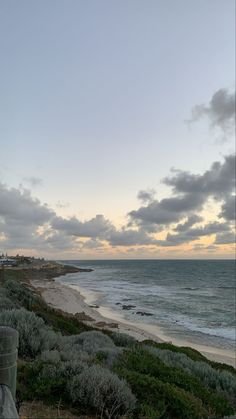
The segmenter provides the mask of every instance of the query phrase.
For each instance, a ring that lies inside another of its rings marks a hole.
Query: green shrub
[[[4,288],[0,288],[0,312],[6,310],[10,310],[12,309],[19,308],[19,305],[15,302],[14,302],[7,297],[7,294],[5,289]]]
[[[146,341],[142,341],[141,346],[143,345],[147,345],[153,347],[161,349],[165,349],[178,353],[182,353],[186,355],[191,359],[194,361],[202,361],[212,366],[214,369],[222,371],[227,371],[234,375],[236,375],[236,369],[232,366],[224,363],[220,363],[213,361],[210,360],[203,355],[201,353],[194,349],[189,347],[181,347],[168,343],[158,343],[151,340],[144,340]]]
[[[30,310],[33,305],[36,304],[39,299],[39,297],[31,290],[18,281],[17,281],[10,279],[4,283],[4,287],[6,292],[7,297],[12,301],[20,305],[29,310]]]
[[[27,365],[20,369],[19,374],[21,397],[32,400],[36,399],[54,403],[60,399],[65,405],[69,406],[74,405],[77,409],[82,407],[87,411],[99,412],[102,417],[112,418],[116,416],[116,414],[125,413],[134,407],[135,403],[135,399],[125,381],[120,379],[114,374],[103,368],[96,366],[89,367],[86,363],[78,361],[58,361],[58,357],[54,354],[53,358],[46,360],[41,359]]]
[[[112,418],[117,417],[118,414],[124,414],[128,411],[134,409],[136,400],[130,389],[125,381],[120,379],[113,373],[106,369],[93,365],[93,366],[84,368],[80,375],[73,378],[71,384],[70,394],[72,399],[75,403],[79,402],[86,406],[86,407],[95,409],[103,417]]]
[[[36,399],[39,400],[43,400],[52,403],[57,401],[60,399],[67,404],[71,404],[70,390],[71,392],[71,383],[74,376],[78,376],[86,365],[84,362],[76,361],[67,361],[63,362],[58,359],[54,352],[54,356],[46,359],[43,357],[29,364],[25,364],[18,369],[19,391],[22,398],[32,400]]]
[[[115,348],[115,345],[111,338],[103,333],[99,331],[91,331],[89,332],[83,332],[78,335],[67,338],[67,342],[71,342],[73,345],[77,345],[81,347],[81,349],[88,353],[93,354],[105,349],[106,348]]]
[[[161,417],[163,418],[186,419],[200,419],[207,418],[208,414],[201,401],[182,389],[180,389],[175,386],[168,383],[164,383],[158,379],[135,371],[131,371],[120,367],[117,371],[118,375],[126,380],[129,384],[134,394],[136,395],[138,402],[137,416],[142,414],[146,411],[151,411],[153,416],[157,418]]]
[[[16,329],[19,333],[19,356],[25,358],[33,358],[43,350],[55,348],[58,340],[58,335],[46,326],[42,319],[38,317],[32,312],[28,311],[23,308],[20,309],[2,311],[0,314],[0,324],[8,326]]]
[[[218,391],[222,391],[234,397],[236,394],[236,377],[230,373],[226,371],[222,371],[216,370],[206,363],[201,361],[194,361],[184,354],[162,349],[148,347],[148,351],[157,356],[167,365],[171,367],[176,367],[180,368],[190,374],[200,379],[202,383],[208,387],[214,390]]]
[[[134,346],[137,342],[136,339],[131,336],[128,335],[128,334],[116,332],[113,332],[111,335],[111,339],[112,339],[116,346],[125,347],[130,347]]]
[[[224,397],[205,388],[198,379],[186,373],[179,368],[170,367],[165,364],[155,355],[146,350],[139,348],[132,350],[126,350],[119,359],[117,366],[143,374],[152,376],[160,380],[165,383],[168,383],[186,391],[202,401],[205,406],[210,412],[212,411],[219,415],[232,413],[233,410],[229,402]]]

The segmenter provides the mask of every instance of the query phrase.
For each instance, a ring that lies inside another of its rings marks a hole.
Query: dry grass
[[[68,411],[67,410],[63,410],[60,404],[57,408],[53,408],[48,406],[39,401],[34,401],[32,402],[23,402],[20,409],[20,419],[95,419],[95,417],[87,416],[76,416],[72,414]]]

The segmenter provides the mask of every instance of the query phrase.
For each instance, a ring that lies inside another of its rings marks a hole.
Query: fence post
[[[4,385],[9,387],[14,401],[15,400],[16,394],[16,385],[17,363],[18,345],[19,339],[18,332],[14,329],[4,326],[0,326],[0,385]]]

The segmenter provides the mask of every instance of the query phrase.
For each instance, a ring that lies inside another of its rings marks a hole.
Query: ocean
[[[236,306],[235,295],[235,262],[231,260],[110,260],[82,261],[62,261],[83,268],[92,268],[93,272],[83,272],[60,277],[59,281],[66,285],[79,286],[82,293],[89,298],[89,304],[93,304],[110,309],[132,323],[137,322],[157,326],[170,338],[181,339],[193,343],[228,349],[235,349],[235,310]]]

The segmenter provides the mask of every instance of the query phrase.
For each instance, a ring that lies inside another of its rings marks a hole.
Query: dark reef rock
[[[130,310],[136,307],[135,305],[122,305],[122,309],[125,310]]]
[[[146,312],[142,311],[137,311],[136,314],[143,316],[153,316],[153,314],[151,313]]]

